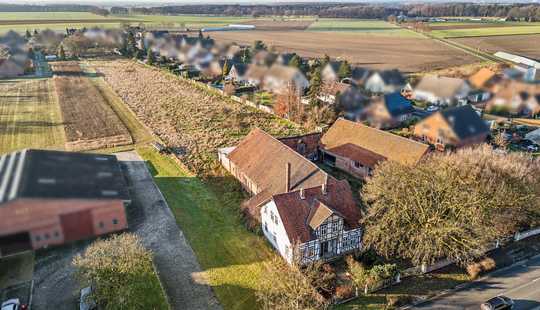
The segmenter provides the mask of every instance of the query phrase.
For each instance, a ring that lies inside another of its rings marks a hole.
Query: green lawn
[[[382,20],[370,20],[348,19],[335,19],[323,18],[325,19],[320,19],[309,26],[307,30],[312,31],[348,32],[378,35],[385,35],[410,37],[419,36],[416,33],[399,27],[395,25]]]
[[[64,149],[65,137],[61,113],[53,91],[51,81],[46,79],[18,79],[14,80],[0,80],[0,154],[24,148],[37,148],[60,149]]]
[[[0,22],[5,21],[28,20],[67,20],[96,19],[109,19],[106,17],[87,12],[0,12]]]
[[[524,26],[502,27],[485,27],[481,28],[461,29],[433,30],[430,34],[436,37],[443,38],[471,37],[480,36],[510,35],[531,34],[536,34],[540,33],[540,24],[536,23],[534,25]]]
[[[238,183],[231,178],[203,181],[179,167],[173,159],[161,155],[149,148],[139,148],[138,152],[147,161],[152,172],[156,183],[165,197],[177,220],[179,226],[185,234],[196,255],[205,275],[222,305],[226,309],[257,309],[255,294],[264,264],[274,255],[272,250],[263,238],[245,229],[240,219],[238,211],[240,202],[246,198],[242,195]]]
[[[183,23],[186,27],[190,28],[211,27],[227,25],[233,23],[238,23],[244,21],[250,20],[253,18],[245,17],[217,16],[191,15],[129,15],[129,18],[138,20],[142,20],[146,24],[154,24],[158,25],[164,23],[172,23],[176,26],[181,26]]]

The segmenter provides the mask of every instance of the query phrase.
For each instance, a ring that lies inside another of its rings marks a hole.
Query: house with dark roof
[[[23,150],[0,156],[0,257],[20,252],[89,238],[125,229],[128,225],[124,206],[131,202],[123,174],[115,156],[108,155],[41,150]]]
[[[341,93],[337,99],[336,97],[336,103],[339,110],[343,111],[344,117],[347,119],[355,121],[359,119],[362,112],[369,104],[370,100],[367,96],[363,94],[361,90],[355,87],[349,87]]]
[[[248,68],[247,64],[241,63],[232,63],[231,67],[227,76],[227,79],[232,81],[239,82],[243,82],[247,79],[245,75],[248,69]]]
[[[362,112],[361,119],[366,121],[373,127],[381,129],[385,129],[394,128],[411,118],[412,115],[415,110],[412,105],[411,101],[402,96],[400,92],[396,92],[388,94],[375,98]]]
[[[390,93],[394,92],[399,91],[406,85],[406,80],[399,70],[396,69],[392,70],[377,71],[372,73],[366,80],[364,84],[364,88],[372,93]]]
[[[443,150],[450,146],[456,148],[470,146],[485,142],[486,139],[490,132],[489,128],[474,109],[469,105],[456,107],[437,112],[424,119],[415,126],[413,134],[416,138],[433,145],[439,150]]]
[[[339,73],[339,69],[342,63],[341,61],[330,61],[322,68],[321,73],[321,77],[323,82],[325,83],[329,83],[340,82]]]
[[[341,118],[336,121],[322,137],[319,146],[322,156],[323,163],[340,169],[349,173],[354,176],[361,178],[371,175],[377,164],[386,160],[390,160],[398,162],[405,165],[415,165],[428,153],[429,149],[428,145],[384,131],[355,122],[349,121]]]
[[[296,262],[305,263],[321,259],[331,259],[360,248],[361,244],[361,230],[359,226],[360,214],[353,197],[351,188],[346,180],[337,180],[323,171],[299,152],[288,145],[299,137],[292,138],[284,143],[259,129],[254,129],[235,147],[223,148],[218,151],[218,156],[221,163],[242,185],[251,196],[242,206],[247,216],[256,220],[261,225],[266,238],[289,263]]]

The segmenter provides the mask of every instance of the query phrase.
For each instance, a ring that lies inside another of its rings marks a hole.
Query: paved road
[[[523,264],[511,267],[505,270],[497,271],[487,278],[477,281],[461,290],[443,297],[421,305],[413,309],[474,309],[478,310],[481,303],[489,299],[498,295],[505,295],[515,300],[515,310],[536,310],[540,309],[540,256],[530,260]]]
[[[205,283],[200,266],[193,251],[182,232],[177,225],[176,221],[165,200],[155,183],[146,165],[136,152],[126,152],[116,154],[125,169],[133,202],[132,207],[137,212],[129,212],[128,216],[131,230],[141,238],[144,245],[153,251],[155,265],[158,270],[160,279],[169,298],[173,309],[207,310],[217,310],[221,308],[209,285]]]

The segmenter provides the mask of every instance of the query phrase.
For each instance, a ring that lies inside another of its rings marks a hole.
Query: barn
[[[0,156],[0,257],[14,254],[25,251],[77,241],[126,229],[127,223],[125,208],[130,202],[126,181],[116,157],[109,155],[28,149]]]

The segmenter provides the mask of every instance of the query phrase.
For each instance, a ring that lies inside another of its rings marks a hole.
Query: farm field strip
[[[459,29],[435,30],[431,32],[431,35],[442,38],[452,38],[469,37],[492,36],[516,35],[529,34],[540,34],[540,27],[539,23],[534,25],[528,26],[499,27],[483,27],[479,28]]]
[[[4,153],[26,148],[64,149],[65,136],[62,121],[61,113],[57,102],[54,97],[51,82],[45,79],[19,79],[15,80],[4,80],[0,81],[0,153]]]
[[[540,34],[533,34],[531,35],[522,35],[500,36],[473,37],[453,38],[450,40],[477,50],[493,54],[498,51],[503,51],[535,59],[539,59],[540,57]]]
[[[370,35],[410,37],[419,37],[420,35],[410,30],[404,29],[385,21],[381,20],[366,20],[344,19],[332,19],[322,18],[312,23],[307,29],[308,31],[331,32],[339,32],[361,34]]]
[[[101,94],[99,90],[89,78],[84,76],[83,72],[78,63],[74,62],[61,62],[56,63],[52,66],[55,73],[53,79],[64,121],[67,141],[66,148],[73,150],[83,150],[96,149],[131,144],[133,141],[127,129],[106,100]]]
[[[219,41],[234,42],[245,44],[252,44],[254,40],[262,40],[266,45],[274,47],[281,52],[295,52],[305,57],[322,57],[326,54],[333,58],[347,59],[350,63],[375,69],[391,69],[398,68],[405,72],[429,71],[442,68],[473,63],[479,61],[476,57],[417,34],[413,37],[385,36],[338,32],[285,31],[255,31],[218,32],[212,33],[211,37]]]

